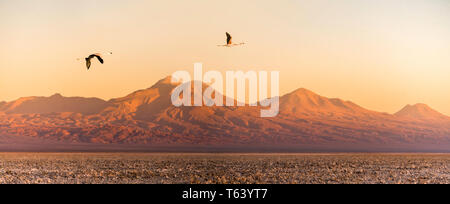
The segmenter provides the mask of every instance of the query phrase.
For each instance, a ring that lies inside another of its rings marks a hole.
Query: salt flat
[[[450,183],[450,154],[289,154],[213,154],[151,153],[0,153],[0,183],[168,183],[269,183],[446,183]]]

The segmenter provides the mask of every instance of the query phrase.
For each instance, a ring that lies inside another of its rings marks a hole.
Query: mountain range
[[[394,114],[383,113],[366,109],[352,102],[321,96],[306,89],[301,88],[280,97],[280,114],[272,118],[259,118],[260,107],[245,106],[241,107],[176,107],[171,104],[170,96],[172,91],[178,84],[171,84],[171,77],[166,77],[149,88],[136,91],[126,96],[105,101],[97,98],[67,97],[57,94],[47,97],[26,97],[13,101],[0,103],[0,150],[7,151],[120,151],[267,151],[306,152],[323,151],[352,152],[357,151],[422,152],[450,152],[450,117],[444,115],[424,104],[408,105]]]

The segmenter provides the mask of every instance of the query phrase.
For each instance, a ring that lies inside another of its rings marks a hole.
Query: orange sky
[[[337,97],[351,101],[370,109],[393,113],[407,104],[422,102],[450,116],[450,2],[446,0],[297,0],[270,1],[266,0],[247,0],[213,1],[209,0],[175,1],[114,0],[76,1],[43,0],[39,1],[13,0],[0,2],[0,100],[10,101],[22,96],[39,95],[47,96],[57,92],[67,96],[92,96],[108,99],[125,95],[135,90],[149,87],[158,80],[178,70],[193,70],[193,63],[202,62],[205,70],[280,70],[280,93],[284,94],[302,86],[327,97]],[[87,71],[83,63],[75,60],[94,52],[113,51],[114,55],[107,57],[104,65],[93,64],[93,69]],[[222,48],[215,45],[224,43],[226,31],[230,32],[235,42],[246,41],[247,46],[232,48]]]

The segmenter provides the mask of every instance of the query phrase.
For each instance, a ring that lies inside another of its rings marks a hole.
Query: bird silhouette
[[[100,53],[94,53],[96,54],[92,54],[85,58],[86,64],[87,69],[89,70],[91,66],[91,61],[93,58],[97,58],[100,63],[103,64],[104,62],[103,57],[102,59],[102,54]],[[112,54],[112,52],[108,52],[107,54]],[[79,58],[76,60],[80,60]]]
[[[229,47],[243,45],[246,43],[242,42],[237,44],[233,44],[232,41],[232,37],[227,31],[226,33],[226,44],[224,45],[217,45],[220,46],[225,47]]]
[[[226,43],[227,41],[227,45],[232,45],[232,37],[227,31],[226,33],[227,39]]]

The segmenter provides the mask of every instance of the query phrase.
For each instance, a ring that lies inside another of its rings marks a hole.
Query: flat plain
[[[0,153],[0,183],[143,183],[162,183],[166,184],[181,183],[216,183],[235,184],[300,183],[397,183],[450,183],[450,154],[392,154],[358,153],[332,154],[231,154],[223,153],[217,154],[209,153],[194,154],[170,153]]]

